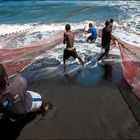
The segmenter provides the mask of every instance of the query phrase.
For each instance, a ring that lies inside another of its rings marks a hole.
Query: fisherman
[[[101,54],[101,56],[97,59],[98,61],[102,59],[102,57],[106,56],[106,58],[108,58],[108,54],[110,49],[111,35],[110,22],[108,20],[105,22],[105,26],[102,30],[102,36],[101,40],[102,48],[105,49],[105,52]]]
[[[45,115],[48,110],[52,107],[52,104],[48,103],[44,103],[42,100],[42,99],[41,95],[35,92],[31,91],[27,91],[27,82],[25,78],[20,74],[17,74],[13,80],[11,81],[9,81],[7,75],[5,67],[1,64],[0,65],[0,112],[5,113],[9,112],[8,113],[16,115],[20,115],[18,116],[25,114],[29,112],[39,111],[40,110],[43,116],[44,115]]]
[[[71,26],[68,24],[66,24],[65,29],[66,31],[64,33],[64,37],[63,44],[66,44],[66,48],[64,49],[63,58],[64,65],[65,67],[65,62],[71,55],[74,59],[78,58],[78,59],[83,66],[84,64],[83,60],[79,57],[79,56],[76,51],[76,48],[74,46],[74,34],[71,30]]]
[[[110,24],[109,27],[111,31],[112,34],[112,31],[114,19],[111,18],[110,20]]]
[[[94,43],[96,41],[97,37],[97,31],[95,27],[94,27],[92,23],[89,23],[89,27],[88,31],[85,32],[85,35],[87,33],[91,33],[91,34],[87,39],[87,43],[89,40],[92,41]]]

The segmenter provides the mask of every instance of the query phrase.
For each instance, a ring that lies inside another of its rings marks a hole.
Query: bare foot
[[[53,105],[54,104],[48,103],[43,103],[41,107],[41,112],[43,116],[50,110],[48,109],[52,109]]]

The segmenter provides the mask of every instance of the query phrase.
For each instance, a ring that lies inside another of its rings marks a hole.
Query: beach
[[[140,137],[139,118],[139,108],[140,106],[139,101],[133,93],[131,88],[128,84],[124,78],[122,66],[120,59],[120,55],[112,54],[114,53],[113,49],[110,54],[117,61],[103,62],[99,62],[93,61],[98,55],[98,51],[93,55],[92,51],[87,54],[95,57],[90,57],[85,66],[80,65],[77,60],[72,59],[68,60],[65,68],[61,62],[62,56],[61,52],[63,51],[61,44],[56,47],[35,61],[20,73],[27,79],[28,83],[28,90],[34,91],[40,93],[44,100],[51,102],[53,106],[46,115],[42,117],[42,115],[38,113],[30,113],[22,118],[15,122],[8,121],[3,118],[0,122],[1,138],[14,139],[124,139],[122,138],[131,139],[135,139]],[[93,44],[86,46],[86,51],[89,51],[88,48],[93,47]],[[82,42],[77,40],[76,45],[78,46],[82,46],[77,44]],[[98,46],[96,49],[98,50]]]
[[[28,90],[34,91],[40,93],[44,100],[51,102],[54,105],[44,117],[38,113],[31,113],[15,122],[6,121],[2,119],[0,123],[1,127],[0,129],[2,133],[1,137],[13,139],[111,139],[120,139],[125,138],[132,139],[139,138],[139,123],[140,121],[139,116],[140,104],[138,100],[135,96],[131,87],[125,79],[123,71],[121,55],[117,46],[111,46],[110,54],[111,61],[96,62],[96,60],[99,56],[101,52],[100,39],[99,37],[95,43],[85,42],[87,35],[80,34],[75,36],[75,44],[77,51],[86,63],[83,67],[78,61],[71,58],[66,62],[66,67],[63,66],[63,50],[66,45],[59,43],[61,45],[53,45],[51,49],[48,50],[38,57],[29,65],[20,72],[27,79],[28,85]],[[36,52],[41,52],[43,51],[32,51],[28,54],[29,58],[33,58],[36,56]],[[51,40],[49,38],[50,44],[51,48]],[[45,40],[45,44],[49,43]],[[23,58],[26,58],[26,54]]]
[[[53,108],[49,110],[44,117],[38,112],[30,113],[20,118],[16,121],[7,119],[0,114],[0,138],[5,139],[80,139],[140,139],[140,104],[139,100],[140,94],[140,73],[139,69],[140,63],[139,53],[140,35],[139,25],[140,21],[139,14],[140,1],[78,1],[68,0],[58,1],[60,0],[41,1],[37,0],[33,1],[26,1],[3,1],[0,5],[1,18],[0,25],[0,61],[6,68],[10,81],[19,72],[25,77],[28,83],[28,89],[42,95],[44,101],[53,103]],[[71,29],[75,34],[74,45],[78,54],[86,62],[83,67],[77,59],[70,58],[66,62],[66,66],[63,65],[63,51],[66,46],[63,42],[63,35],[66,24],[71,24]],[[104,22],[110,18],[114,19],[113,29],[112,34],[117,41],[110,46],[109,59],[97,62],[97,59],[103,51],[101,44],[100,30],[104,27]],[[95,42],[86,42],[88,35],[83,32],[87,28],[89,23],[92,23],[98,31],[98,36]]]
[[[75,44],[77,51],[86,63],[83,67],[78,61],[71,58],[66,62],[66,69],[63,65],[63,50],[66,46],[63,44],[57,45],[48,50],[38,57],[29,65],[20,72],[27,79],[28,85],[28,90],[34,91],[40,93],[44,100],[51,102],[54,105],[44,117],[38,113],[31,113],[15,122],[8,121],[2,119],[0,123],[1,125],[1,138],[14,139],[111,139],[135,139],[140,137],[139,128],[140,105],[139,101],[134,94],[132,89],[125,79],[123,71],[121,55],[117,46],[111,46],[110,55],[112,61],[104,62],[97,62],[96,60],[99,56],[101,52],[100,39],[99,37],[95,43],[84,42],[88,36],[80,34],[75,36]],[[29,58],[34,58],[34,57],[38,51],[32,51],[28,54]],[[44,44],[48,44],[46,40]]]
[[[32,118],[32,120],[30,116],[26,118],[28,121],[31,120],[31,121],[22,125],[22,129],[19,127],[21,122],[23,123],[23,119],[17,123],[18,127],[22,130],[18,132],[13,131],[11,136],[19,134],[18,139],[124,139],[135,139],[140,137],[140,129],[138,123],[135,118],[120,91],[118,87],[121,81],[121,85],[126,84],[125,81],[123,84],[123,75],[120,76],[120,69],[116,70],[110,65],[105,66],[99,64],[95,69],[83,68],[78,69],[68,75],[63,76],[63,67],[59,67],[59,70],[56,70],[48,75],[48,74],[42,71],[40,72],[40,76],[37,80],[33,80],[29,85],[29,89],[37,92],[41,94],[45,98],[49,101],[53,103],[53,107],[43,118],[41,114],[38,114]],[[127,92],[129,88],[128,86],[124,87]],[[102,70],[99,75],[96,73],[100,70]],[[124,95],[127,93],[123,91]],[[45,66],[43,69],[45,72]],[[114,78],[118,80],[116,82]],[[11,133],[9,130],[8,133]],[[70,69],[72,69],[72,65]],[[119,66],[116,67],[119,68]]]

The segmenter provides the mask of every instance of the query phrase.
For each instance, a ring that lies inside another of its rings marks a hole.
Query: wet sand
[[[63,66],[61,66],[50,74],[45,73],[45,67],[40,71],[39,78],[30,84],[29,89],[37,92],[41,93],[43,97],[50,101],[54,104],[54,108],[48,112],[48,114],[43,118],[39,115],[29,124],[25,126],[20,135],[19,139],[111,139],[134,138],[140,138],[140,131],[138,123],[135,118],[123,96],[120,89],[123,88],[118,85],[125,85],[123,78],[121,66],[118,64],[99,64],[96,68],[92,69],[92,67],[88,66],[83,68],[74,64],[66,67],[67,74],[64,75],[64,71]],[[126,86],[123,86],[125,90],[130,89]]]
[[[19,139],[124,139],[122,138],[129,139],[140,138],[140,128],[136,119],[122,94],[126,93],[122,90],[124,87],[127,92],[129,88],[125,85],[121,67],[119,64],[99,64],[93,69],[94,63],[88,66],[82,67],[76,64],[68,65],[66,68],[66,73],[64,76],[64,69],[61,64],[57,69],[49,64],[47,64],[37,68],[32,66],[27,70],[23,72],[24,76],[28,79],[29,85],[29,90],[35,91],[39,93],[47,100],[53,103],[54,105],[53,109],[51,110],[43,117],[39,114],[33,114],[26,120],[24,124],[20,122],[17,123],[18,131],[11,132],[17,126],[11,127],[13,129],[6,132],[12,137],[13,136]],[[51,67],[48,70],[48,65]]]

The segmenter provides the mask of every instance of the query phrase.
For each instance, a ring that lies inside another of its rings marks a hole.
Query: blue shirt
[[[95,27],[92,27],[91,32],[91,33],[93,37],[97,37],[97,31]]]

